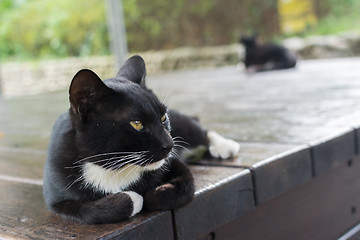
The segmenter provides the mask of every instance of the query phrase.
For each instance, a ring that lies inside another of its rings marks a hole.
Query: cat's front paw
[[[125,191],[121,193],[123,193],[129,196],[133,204],[133,210],[131,216],[133,216],[135,215],[142,210],[143,206],[143,197],[137,193],[133,191]]]
[[[175,187],[173,184],[167,183],[168,184],[164,184],[159,186],[154,190],[157,191],[166,191],[172,189],[176,188]]]
[[[235,156],[239,151],[240,149],[240,145],[236,142],[230,139],[227,139],[223,137],[217,133],[213,131],[209,131],[207,135],[210,142],[209,146],[209,150],[212,157],[218,158],[225,159]]]
[[[158,186],[157,188],[146,193],[144,199],[144,205],[147,209],[152,211],[163,210],[169,210],[176,207],[176,199],[177,199],[175,187],[173,184],[168,183]]]

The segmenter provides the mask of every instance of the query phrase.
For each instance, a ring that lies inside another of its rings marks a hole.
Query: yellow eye
[[[138,121],[131,121],[130,124],[133,128],[139,131],[143,129],[143,125],[142,122],[137,120]]]
[[[165,122],[167,118],[165,113],[161,119],[161,122],[164,123],[165,123]]]

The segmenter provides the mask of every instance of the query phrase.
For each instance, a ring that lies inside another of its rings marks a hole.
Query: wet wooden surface
[[[320,175],[325,173],[331,169],[333,169],[342,164],[350,159],[356,154],[357,150],[357,141],[355,131],[354,129],[350,129],[340,134],[331,136],[318,142],[313,144],[314,145],[313,149],[314,165],[314,175]]]
[[[1,190],[0,195],[1,208],[0,209],[0,238],[27,239],[89,239],[102,238],[106,239],[112,236],[129,236],[128,228],[138,228],[138,239],[148,239],[148,234],[152,234],[155,239],[168,239],[172,238],[173,234],[170,212],[157,213],[137,216],[128,221],[117,224],[95,225],[86,226],[64,220],[55,215],[50,213],[46,208],[42,195],[42,187],[39,185],[6,181],[0,181]],[[126,239],[135,239],[133,238],[123,238]],[[158,226],[162,226],[161,230]]]
[[[288,239],[297,240],[310,239],[314,240],[333,239],[338,239],[346,233],[360,222],[360,179],[359,175],[360,169],[360,157],[359,155],[351,159],[352,163],[344,163],[333,169],[298,188],[292,190],[273,199],[258,207],[253,211],[222,227],[214,232],[215,239],[237,239],[241,240],[264,239]],[[346,240],[349,238],[345,238],[341,240]]]
[[[229,176],[223,176],[222,180],[217,182],[215,185],[198,188],[195,199],[188,205],[175,211],[175,217],[176,235],[178,239],[196,239],[204,235],[237,218],[254,209],[254,199],[252,181],[250,171],[236,169],[226,168],[225,173],[231,169],[235,174]],[[209,175],[199,174],[198,170],[205,167],[192,167],[193,172],[195,175],[197,183],[200,177],[204,179],[200,180],[207,182]],[[212,174],[218,174],[214,170]]]
[[[0,175],[0,200],[1,204],[0,209],[0,238],[5,236],[16,238],[51,239],[53,235],[60,239],[95,239],[101,237],[105,239],[116,236],[122,239],[148,239],[150,235],[152,239],[169,239],[173,238],[172,219],[170,211],[158,213],[143,213],[134,217],[130,220],[117,224],[97,225],[85,226],[62,219],[49,212],[46,208],[42,195],[41,181],[36,182],[35,179],[18,177],[9,172],[7,175]],[[202,196],[201,201],[210,201],[214,194],[209,194],[206,192],[213,192],[223,188],[221,184],[225,185],[233,179],[237,179],[238,191],[247,191],[241,194],[241,199],[246,199],[246,204],[243,204],[240,211],[244,213],[250,211],[254,206],[252,198],[252,189],[251,178],[248,170],[231,169],[201,166],[192,166],[191,171],[195,174],[197,195]],[[244,175],[248,178],[244,182],[238,176]],[[228,190],[220,190],[223,192],[230,192],[229,188]],[[186,217],[192,218],[193,214]],[[37,167],[41,168],[41,164]]]
[[[350,174],[347,178],[348,165],[358,166],[358,160],[351,160],[359,153],[360,145],[360,85],[359,58],[300,62],[298,68],[293,70],[258,74],[249,76],[232,67],[181,72],[150,76],[147,83],[170,107],[200,118],[203,125],[241,143],[241,154],[230,161],[203,160],[190,168],[194,175],[197,193],[194,202],[179,210],[157,213],[143,213],[130,220],[118,224],[85,226],[76,224],[53,215],[45,207],[42,195],[42,170],[46,157],[46,151],[52,125],[58,115],[68,108],[67,91],[12,99],[0,99],[0,203],[0,238],[31,239],[85,239],[110,238],[119,236],[123,239],[178,239],[212,238],[225,239],[224,230],[235,234],[250,233],[260,225],[271,234],[272,216],[284,223],[300,215],[305,223],[307,218],[298,211],[309,211],[315,208],[320,208],[322,219],[330,218],[329,225],[336,224],[332,219],[346,217],[345,224],[333,230],[340,231],[350,230],[352,226],[345,226],[360,221],[354,214],[348,217],[350,203],[358,209],[356,201],[360,202],[357,192],[349,195],[357,187],[358,179]],[[331,200],[336,188],[341,188],[342,195]],[[325,212],[336,205],[331,219]],[[317,197],[323,202],[315,201]],[[343,201],[340,205],[334,204]],[[242,215],[250,220],[245,220]]]

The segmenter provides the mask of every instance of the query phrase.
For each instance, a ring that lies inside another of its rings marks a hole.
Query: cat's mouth
[[[159,168],[170,158],[172,154],[172,150],[168,151],[170,152],[159,154],[158,156],[154,157],[154,156],[149,158],[152,160],[148,161],[144,161],[141,165],[147,169],[150,169],[154,167],[155,165],[155,169]]]
[[[144,167],[144,169],[149,171],[154,170],[156,170],[162,167],[165,163],[167,158],[156,162],[148,164]]]

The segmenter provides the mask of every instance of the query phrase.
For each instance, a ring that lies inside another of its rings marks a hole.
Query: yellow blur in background
[[[278,0],[278,6],[280,25],[281,31],[286,34],[297,33],[302,32],[307,30],[316,24],[317,20],[314,9],[313,2],[312,0]]]

